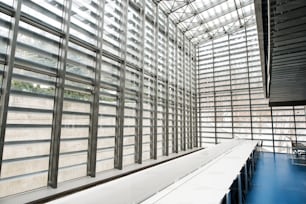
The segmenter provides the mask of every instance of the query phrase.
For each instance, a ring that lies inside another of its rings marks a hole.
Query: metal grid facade
[[[256,25],[253,26],[245,27],[238,31],[213,40],[202,45],[197,48],[198,70],[197,69],[198,83],[198,109],[199,131],[203,146],[218,143],[233,138],[256,139],[264,141],[262,143],[264,151],[287,152],[291,148],[290,139],[306,142],[305,106],[275,107],[272,108],[268,106],[268,101],[264,96],[257,35]]]
[[[290,139],[306,142],[305,110],[303,106],[270,108],[263,92],[255,16],[252,0],[194,0],[188,1],[116,0],[0,0],[0,76],[1,88],[0,111],[0,197],[49,186],[55,188],[67,181],[80,178],[91,177],[112,169],[124,169],[133,164],[139,164],[200,146],[206,146],[234,138],[259,139],[263,141],[263,147],[265,151],[286,152],[290,146]]]
[[[26,1],[0,0],[0,63],[1,101],[0,114],[1,131],[0,156],[1,160],[0,197],[48,186],[55,188],[65,181],[85,177],[94,177],[97,173],[112,169],[122,169],[129,165],[169,155],[198,146],[196,130],[196,101],[195,48],[186,37],[160,8],[153,1],[105,0],[52,0]]]

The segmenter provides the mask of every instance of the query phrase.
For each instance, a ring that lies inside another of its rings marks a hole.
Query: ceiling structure
[[[221,36],[230,33],[234,32],[249,24],[254,25],[256,22],[254,8],[254,0],[159,0],[157,2],[162,10],[171,18],[178,27],[192,43],[196,45]]]

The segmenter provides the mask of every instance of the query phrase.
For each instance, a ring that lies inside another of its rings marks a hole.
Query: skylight
[[[177,24],[178,28],[182,30],[185,35],[190,39],[193,44],[198,44],[223,35],[225,34],[234,32],[247,25],[253,24],[255,23],[254,0],[174,0],[176,1],[169,0],[161,0],[159,3],[161,9]]]

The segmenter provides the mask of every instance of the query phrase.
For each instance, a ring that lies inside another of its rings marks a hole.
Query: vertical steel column
[[[275,148],[274,133],[274,126],[273,113],[273,109],[274,108],[270,107],[271,122],[272,130],[272,135],[273,149],[273,153],[275,153]]]
[[[105,5],[104,1],[100,0],[98,2],[98,8],[99,16],[97,24],[98,24],[97,43],[97,47],[99,51],[96,53],[96,57],[97,61],[96,60],[95,77],[93,94],[93,98],[91,108],[90,126],[89,135],[90,135],[88,143],[89,151],[88,149],[87,168],[87,175],[93,177],[95,177],[96,173],[96,166],[97,144],[98,127],[99,111],[99,99],[100,91],[101,71],[102,63],[103,41],[103,36],[104,14],[104,5]]]
[[[157,159],[157,121],[158,101],[158,38],[159,28],[158,24],[159,18],[158,13],[159,15],[159,6],[160,5],[156,4],[156,10],[155,28],[155,64],[154,83],[154,94],[155,92],[154,99],[154,104],[153,127],[153,134],[151,140],[151,159]]]
[[[120,71],[120,83],[119,92],[117,117],[117,123],[115,141],[115,149],[114,168],[122,170],[123,166],[123,148],[124,126],[124,120],[125,98],[125,89],[126,67],[126,61],[127,39],[127,32],[128,14],[129,0],[126,0],[126,4],[124,10],[123,16],[124,24],[123,32],[124,36],[123,42],[122,57],[122,65]]]
[[[248,42],[246,26],[244,26],[245,30],[245,39],[246,53],[247,57],[246,58],[247,62],[248,78],[248,85],[249,99],[249,103],[250,117],[251,133],[251,140],[253,140],[253,128],[252,111],[252,107],[251,92],[250,81],[249,60],[248,48],[248,44],[247,42]]]
[[[163,155],[168,156],[169,154],[169,39],[170,41],[169,34],[169,16],[167,16],[167,26],[166,30],[167,34],[166,53],[166,102],[165,107],[166,105],[166,113],[165,117],[166,123],[166,128],[163,140]]]
[[[135,120],[138,120],[138,129],[136,133],[135,152],[135,163],[141,164],[142,162],[142,152],[143,124],[143,110],[144,90],[144,67],[145,61],[144,63],[145,49],[145,45],[144,47],[145,41],[145,22],[146,18],[145,15],[146,15],[145,11],[146,3],[145,5],[146,0],[142,0],[143,6],[140,12],[140,13],[142,17],[142,30],[141,49],[141,66],[140,85],[139,101],[138,118]]]
[[[196,52],[197,48],[195,46],[193,50],[194,69],[194,78],[195,82],[194,97],[195,97],[194,100],[194,116],[195,122],[194,120],[195,126],[194,130],[195,138],[195,147],[198,147],[202,145],[200,144],[199,146],[199,142],[200,140],[198,134],[198,106],[197,102],[198,88],[197,90],[198,85],[197,74],[198,66],[198,62]]]
[[[200,66],[199,61],[200,63],[199,58],[200,54],[199,53],[199,47],[197,47],[197,58],[196,56],[197,67],[195,75],[196,75],[196,82],[197,80],[196,87],[196,92],[197,90],[196,97],[196,103],[198,107],[197,112],[198,112],[196,118],[199,118],[199,123],[197,127],[197,132],[200,141],[200,147],[202,147],[202,132],[201,128],[202,124],[202,118],[201,113],[202,115],[201,106],[201,96],[200,87],[198,87],[198,86],[200,82],[198,78],[199,76],[199,72]]]
[[[4,72],[1,87],[0,111],[0,176],[1,174],[3,155],[4,145],[5,139],[5,135],[7,120],[8,107],[10,94],[13,71],[14,66],[17,37],[19,29],[19,25],[21,9],[22,0],[13,3],[16,3],[15,17],[10,38],[11,38],[11,44],[8,50],[7,49],[8,59],[8,63],[4,68]]]
[[[232,125],[231,123],[232,135],[232,140],[234,137],[234,119],[233,112],[234,114],[233,105],[233,98],[232,83],[232,77],[231,62],[231,55],[230,40],[230,36],[228,33],[228,46],[229,60],[229,64],[230,80],[230,92],[231,108],[231,117]]]
[[[215,133],[215,144],[218,144],[217,131],[217,118],[216,113],[217,115],[216,108],[216,98],[215,83],[215,67],[214,69],[215,64],[214,51],[214,42],[212,39],[212,62],[213,78],[213,88],[214,104],[214,115],[215,127],[214,125]]]
[[[68,48],[69,36],[70,24],[71,10],[72,0],[66,0],[64,9],[63,18],[62,30],[64,33],[64,39],[62,39],[62,45],[60,51],[58,70],[56,82],[55,97],[53,116],[51,137],[50,152],[49,164],[48,173],[48,185],[53,188],[57,188],[58,168],[59,161],[60,143],[61,132],[62,118],[63,104],[64,92],[65,80],[66,64]]]
[[[174,151],[172,152],[178,153],[178,119],[178,28],[176,24],[175,35],[175,136],[174,147]]]
[[[188,57],[189,63],[189,102],[190,110],[189,108],[190,114],[190,120],[189,118],[190,126],[190,147],[188,147],[192,149],[195,145],[194,146],[194,141],[195,141],[193,137],[193,122],[192,118],[193,114],[192,115],[193,110],[192,99],[193,92],[192,91],[192,69],[191,62],[192,64],[191,51],[191,43],[189,40],[189,59]]]
[[[186,67],[185,62],[186,64],[185,42],[185,36],[183,33],[183,48],[182,46],[183,54],[183,115],[183,132],[181,140],[181,149],[185,151],[186,149],[186,75]],[[189,137],[187,137],[187,144],[189,140]]]
[[[295,137],[295,141],[297,144],[298,139],[297,141],[297,134],[296,121],[295,108],[295,106],[292,106],[293,110],[294,123]]]

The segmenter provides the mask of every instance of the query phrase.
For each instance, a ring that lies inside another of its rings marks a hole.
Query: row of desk
[[[141,203],[145,204],[154,203],[162,204],[163,203],[172,204],[187,203],[185,204],[198,203],[242,203],[244,192],[244,182],[248,182],[251,174],[254,170],[254,155],[257,143],[256,141],[235,140],[224,143],[205,149],[193,153],[164,163],[97,186],[48,202],[53,204],[76,203],[90,203],[127,204]],[[242,175],[246,172],[246,177]],[[241,174],[243,167],[245,168]]]
[[[215,204],[219,203],[226,204],[240,204],[244,203],[247,191],[250,184],[250,180],[253,174],[256,160],[256,149],[257,141],[240,141],[242,142],[201,168],[172,185],[143,202],[141,204],[167,204],[171,203],[180,204],[197,204],[195,203]]]

